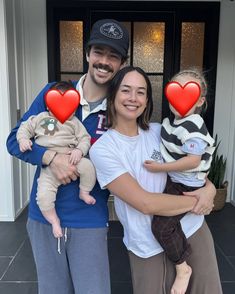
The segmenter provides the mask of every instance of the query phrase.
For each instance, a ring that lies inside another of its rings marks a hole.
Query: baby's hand
[[[144,166],[148,171],[153,172],[160,172],[162,167],[162,164],[152,160],[146,160],[143,165],[144,165]]]
[[[70,156],[69,160],[70,164],[76,165],[77,164],[78,164],[81,159],[83,155],[82,151],[79,149],[74,149],[70,152]]]
[[[19,142],[19,147],[21,152],[24,152],[28,150],[32,150],[31,145],[32,147],[32,141],[29,139],[21,139]]]

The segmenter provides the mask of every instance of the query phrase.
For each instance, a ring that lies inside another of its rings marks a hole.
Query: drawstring
[[[67,227],[65,227],[64,238],[66,244],[67,241]]]
[[[60,255],[61,253],[61,238],[59,238],[61,237],[57,238],[57,250]],[[65,227],[64,234],[64,240],[66,244],[67,241],[67,227]]]
[[[58,239],[57,237],[57,250],[60,255],[61,253],[60,240],[60,236]]]
[[[163,256],[163,265],[164,269],[163,276],[163,294],[166,294],[166,276],[167,272],[166,259],[166,255],[164,251]]]

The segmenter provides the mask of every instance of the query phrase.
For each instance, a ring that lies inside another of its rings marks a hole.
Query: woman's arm
[[[167,194],[159,193],[151,193],[144,190],[132,176],[128,173],[124,173],[108,184],[107,187],[112,193],[136,209],[140,211],[145,214],[155,214],[165,216],[171,216],[176,215],[187,212],[192,210],[197,202],[197,198],[189,196],[175,196]]]

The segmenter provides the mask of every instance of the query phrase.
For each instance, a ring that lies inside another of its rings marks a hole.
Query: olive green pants
[[[192,267],[192,274],[186,294],[222,294],[222,290],[220,280],[217,263],[212,236],[205,221],[200,229],[188,239],[188,241],[192,249],[192,253],[187,260],[188,264]],[[175,267],[168,259],[164,253],[159,254],[149,258],[141,258],[129,251],[129,256],[131,268],[133,288],[133,294],[169,294],[175,278]]]

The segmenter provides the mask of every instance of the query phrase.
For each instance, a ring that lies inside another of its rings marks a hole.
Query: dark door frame
[[[153,12],[155,12],[157,17],[158,22],[160,15],[171,15],[172,26],[167,33],[173,37],[165,51],[163,86],[168,81],[173,74],[179,71],[180,65],[181,22],[198,22],[203,21],[205,25],[204,54],[203,67],[209,85],[208,104],[208,109],[204,117],[206,123],[209,131],[213,134],[216,77],[218,46],[219,18],[220,12],[220,2],[175,2],[171,1],[167,2],[159,1],[98,1],[54,0],[47,0],[47,23],[48,65],[49,81],[59,79],[60,60],[59,56],[59,20],[82,20],[84,24],[84,36],[83,43],[86,44],[90,30],[94,21],[99,18],[114,18],[121,21],[126,21],[125,17],[127,10],[129,16],[127,21],[130,21],[130,14],[132,19],[140,21],[141,18],[146,21],[151,14],[150,20],[153,21]],[[163,99],[162,116],[163,118],[169,115],[169,107],[166,99]],[[87,72],[87,65],[84,59],[84,72]]]

